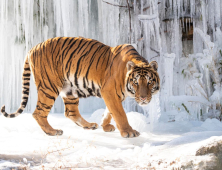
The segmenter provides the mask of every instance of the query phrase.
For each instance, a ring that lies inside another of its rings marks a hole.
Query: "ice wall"
[[[21,77],[24,57],[29,49],[33,46],[49,38],[57,36],[81,36],[96,39],[110,46],[115,46],[119,44],[128,43],[133,44],[141,55],[150,61],[154,60],[158,61],[159,67],[158,71],[161,79],[161,90],[147,108],[140,108],[133,99],[127,99],[124,103],[124,108],[128,111],[135,110],[150,115],[151,119],[155,122],[157,118],[156,115],[161,112],[162,114],[174,112],[186,112],[189,119],[204,119],[210,115],[216,117],[220,116],[221,102],[221,87],[222,35],[221,29],[222,13],[222,0],[128,0],[124,1],[120,0],[68,0],[64,1],[60,0],[35,0],[31,1],[21,0],[0,0],[0,32],[1,36],[0,43],[0,105],[5,104],[8,110],[15,111],[19,105],[21,98]],[[106,105],[101,99],[94,98],[80,100],[80,112],[91,112]],[[36,105],[36,98],[37,94],[35,86],[32,80],[31,85],[30,96],[26,111],[32,112]],[[52,112],[63,112],[63,105],[62,100],[58,98]],[[174,102],[178,99],[182,102]],[[185,95],[190,97],[182,97]]]
[[[221,99],[219,96],[221,89],[221,65],[219,64],[221,60],[221,37],[222,39],[221,30],[221,21],[222,17],[221,13],[222,9],[222,1],[218,0],[214,1],[204,0],[165,0],[160,5],[158,10],[162,10],[160,17],[163,22],[161,22],[161,32],[163,53],[175,53],[175,58],[173,72],[173,90],[172,97],[169,98],[170,102],[162,101],[162,111],[168,113],[173,110],[177,110],[178,114],[181,112],[186,112],[188,116],[184,119],[203,120],[207,117],[221,117]],[[166,86],[167,82],[165,79],[162,80],[164,91]],[[164,68],[168,67],[165,62]],[[166,70],[162,75],[166,74]],[[162,95],[165,95],[162,90]],[[165,75],[164,78],[168,78]]]

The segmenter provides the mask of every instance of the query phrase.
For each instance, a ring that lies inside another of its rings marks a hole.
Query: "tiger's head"
[[[146,105],[151,101],[152,95],[158,92],[160,88],[159,84],[160,81],[158,73],[157,74],[158,65],[156,61],[152,61],[151,63],[142,63],[136,64],[132,61],[128,61],[126,66],[127,66],[126,86],[126,88],[127,92],[130,97],[134,97],[137,103],[142,106],[142,105]]]

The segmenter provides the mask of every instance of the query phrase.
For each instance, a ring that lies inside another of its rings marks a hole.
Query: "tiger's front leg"
[[[106,109],[103,115],[103,120],[102,118],[101,125],[102,127],[105,132],[110,132],[115,131],[115,127],[111,124],[110,123],[112,118],[111,114],[106,106]]]
[[[102,93],[103,98],[105,102],[105,103],[113,117],[120,132],[122,137],[126,138],[130,138],[139,136],[140,134],[139,132],[133,129],[132,128],[129,124],[127,119],[126,114],[122,106],[122,104],[121,100],[116,94],[116,92],[109,90],[104,90]]]
[[[65,116],[70,119],[74,122],[79,126],[83,127],[85,129],[91,129],[93,130],[98,128],[98,124],[96,123],[90,123],[85,120],[80,114],[78,108],[79,102],[79,98],[63,98],[63,99],[65,106]]]

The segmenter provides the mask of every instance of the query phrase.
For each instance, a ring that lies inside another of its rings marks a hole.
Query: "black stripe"
[[[69,100],[78,100],[78,98],[69,98]]]
[[[23,111],[23,109],[20,109],[16,112],[18,113],[22,113]]]
[[[105,52],[102,64],[103,65],[106,58],[110,56],[108,55],[109,56],[106,55],[108,51],[111,52],[109,51],[110,49],[111,48],[107,48],[106,52]],[[110,60],[108,59],[107,59],[108,61]]]
[[[15,116],[15,114],[10,114],[10,118],[14,118]]]
[[[76,91],[79,98],[84,97],[85,98],[86,97],[85,93],[81,94],[79,91],[79,90],[82,91],[79,89],[77,90]]]
[[[79,54],[79,53],[83,47],[84,47],[87,42],[88,44],[88,41],[87,41],[78,49],[80,50],[76,53]]]
[[[128,87],[129,82],[129,78],[128,77],[126,85],[127,91],[131,92],[132,93],[130,89]]]
[[[138,55],[138,53],[132,53],[129,55]]]
[[[38,105],[36,106],[37,110],[44,110]]]
[[[106,64],[106,68],[107,68],[110,60],[111,54],[111,50],[110,50],[108,55],[108,59]],[[111,75],[111,70],[110,73]]]
[[[97,96],[101,98],[100,90],[98,88],[97,91]]]
[[[57,67],[58,65],[61,61],[60,62],[60,57],[58,57],[58,56],[60,52],[60,47],[58,51],[58,52],[55,56],[55,57],[57,60]]]
[[[95,94],[95,87],[93,81],[92,82],[92,89]]]
[[[24,83],[23,85],[25,86],[30,84],[29,81],[28,83]]]
[[[62,60],[63,60],[64,54],[65,53],[65,50],[69,48],[69,46],[67,45],[66,48],[63,50],[63,52],[62,52]],[[68,50],[67,51],[68,51]],[[67,54],[67,53],[66,53]]]
[[[26,106],[27,105],[27,101],[25,101],[21,103],[22,106]]]
[[[68,53],[72,48],[73,46],[78,40],[79,39],[73,39],[74,41],[70,46],[68,43],[68,47],[69,47],[65,55],[66,57]],[[62,53],[62,55],[63,55],[63,54]],[[69,59],[68,58],[68,60],[69,60]],[[67,63],[68,65],[68,62]]]
[[[59,92],[57,88],[58,87],[55,87],[54,83],[52,84],[46,70],[45,71],[45,67],[43,67],[45,72],[45,74],[47,77],[49,83],[53,90],[56,94],[59,94]],[[43,78],[43,83],[46,85],[44,80]],[[50,89],[49,87],[48,89]],[[46,87],[47,87],[48,86],[46,86]]]
[[[28,74],[23,74],[23,77],[30,77],[30,73],[26,73]]]
[[[144,58],[142,56],[138,55],[139,56],[134,56],[133,59],[135,59],[139,61],[143,62],[143,63],[148,65],[148,61]]]
[[[97,69],[99,62],[102,57],[103,53],[104,55],[107,50],[104,50],[101,55],[100,54],[98,61],[97,59],[96,69]],[[107,49],[108,49],[108,48],[107,47]]]
[[[90,44],[91,46],[91,42],[92,43],[95,41],[90,41],[87,45],[87,46],[83,51],[81,54],[83,54],[85,51],[89,46]],[[95,44],[92,44],[92,46],[93,45]],[[88,51],[90,51],[89,49]],[[96,42],[96,44],[97,44],[97,43]]]
[[[134,51],[138,52],[134,49],[131,49],[127,51],[126,54],[132,51]],[[138,54],[139,53],[137,53],[137,54]]]
[[[96,50],[91,57],[89,67],[88,67],[85,77],[86,75],[86,79],[88,79],[88,75],[90,68],[91,67],[95,57],[97,56],[95,55],[99,49],[100,50],[103,46],[104,48],[104,45],[100,45],[102,46],[98,46],[100,47],[96,49]]]
[[[122,89],[121,85],[120,88],[123,98],[125,99],[125,95],[122,90]]]
[[[69,40],[69,38],[66,38],[66,39],[63,44],[62,47],[63,48],[67,40]]]
[[[54,97],[43,91],[43,89],[39,89],[45,94],[46,97],[55,101],[55,97]]]
[[[116,80],[115,82],[115,88],[117,96],[121,99],[122,98],[118,95],[116,87]]]
[[[25,71],[30,71],[30,70],[29,66],[28,68],[24,68]]]
[[[83,40],[84,39],[81,39],[78,45],[72,53],[71,53],[69,58],[66,64],[66,67],[65,67],[67,70],[68,64],[71,65],[70,60],[72,59],[73,55],[79,48],[79,47],[81,44]],[[72,45],[73,45],[73,44],[72,43]],[[71,47],[70,46],[70,48],[71,48]]]
[[[23,91],[23,94],[25,94],[29,95],[29,92],[25,91]]]
[[[62,63],[63,63],[65,50],[68,49],[66,55],[65,56],[66,56],[69,50],[68,48],[69,48],[70,43],[74,42],[72,41],[76,39],[74,38],[72,39],[71,39],[65,49],[63,50],[62,55]]]
[[[72,102],[65,102],[65,105],[78,105],[79,103],[79,101],[75,102],[74,103]]]
[[[40,106],[46,109],[51,109],[52,107],[52,105],[49,105],[49,106],[46,104],[39,101],[38,102],[42,105]]]
[[[87,89],[90,95],[93,96],[93,93],[91,88],[89,88]]]
[[[86,88],[85,76],[83,79],[83,87]]]

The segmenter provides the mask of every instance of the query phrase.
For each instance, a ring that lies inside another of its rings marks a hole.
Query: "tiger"
[[[87,122],[81,115],[78,109],[79,102],[79,98],[85,98],[91,96],[95,96],[103,99],[106,105],[107,109],[102,118],[101,125],[105,132],[112,132],[116,128],[110,123],[113,118],[122,137],[127,138],[137,137],[141,134],[132,128],[128,122],[127,117],[122,105],[127,96],[134,98],[139,105],[147,105],[151,100],[152,96],[160,90],[160,79],[157,71],[158,65],[156,61],[149,62],[139,54],[133,46],[129,44],[125,44],[112,47],[106,45],[96,40],[79,37],[56,37],[47,40],[33,47],[26,55],[24,65],[22,79],[22,100],[20,106],[16,112],[9,114],[5,111],[5,105],[2,106],[1,111],[6,118],[14,118],[21,114],[27,105],[29,94],[30,80],[31,72],[37,89],[38,97],[36,107],[32,115],[44,132],[48,135],[54,136],[63,134],[62,130],[52,128],[47,119],[49,113],[56,99],[59,95],[62,97],[65,107],[65,116],[70,119],[79,126],[85,129],[96,129],[100,126],[96,123]]]

